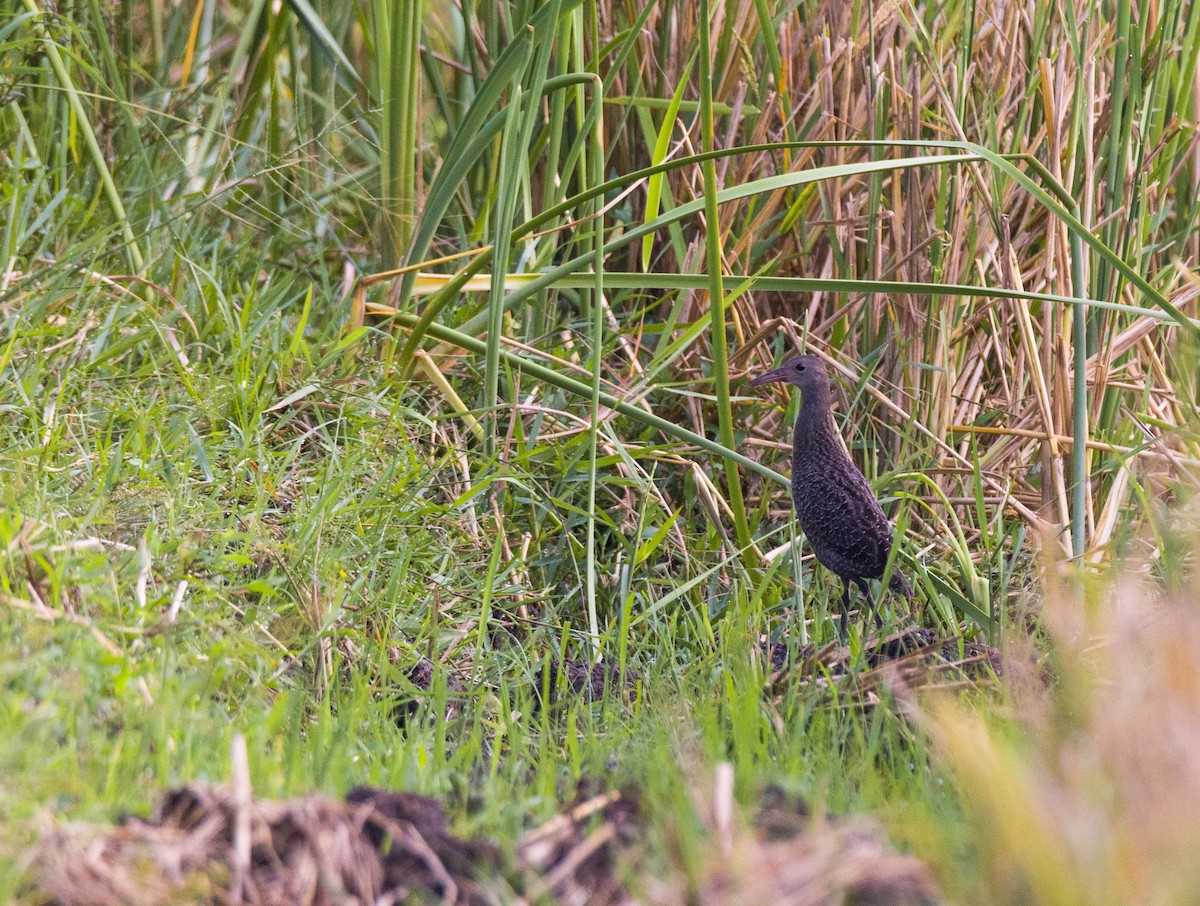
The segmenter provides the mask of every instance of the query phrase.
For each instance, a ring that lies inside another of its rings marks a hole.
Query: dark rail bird
[[[893,531],[868,482],[843,449],[832,416],[829,378],[823,362],[810,354],[791,359],[780,367],[752,379],[751,386],[785,381],[801,389],[802,403],[794,428],[792,468],[792,494],[798,521],[819,562],[842,579],[843,589],[840,625],[842,638],[846,636],[851,582],[861,589],[879,627],[883,625],[866,580],[882,578],[893,542]],[[914,592],[899,569],[893,568],[888,588],[911,599]]]

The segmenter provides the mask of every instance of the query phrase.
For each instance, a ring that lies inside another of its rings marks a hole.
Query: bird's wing
[[[846,570],[862,576],[873,576],[882,573],[892,542],[892,529],[865,478],[857,472],[833,470],[821,476],[822,493],[803,495],[803,507],[797,499],[797,516],[819,559],[836,570],[853,565],[855,570]],[[840,564],[830,563],[831,559],[839,560]]]

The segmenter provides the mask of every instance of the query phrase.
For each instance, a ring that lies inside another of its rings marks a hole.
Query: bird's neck
[[[797,459],[812,451],[822,449],[831,444],[839,446],[832,418],[830,389],[826,386],[820,386],[803,392],[800,410],[794,428],[794,454]]]

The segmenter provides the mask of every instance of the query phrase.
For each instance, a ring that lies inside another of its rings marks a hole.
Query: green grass
[[[0,749],[0,808],[10,829],[6,859],[16,859],[42,814],[107,822],[128,811],[146,812],[161,790],[181,783],[227,777],[232,733],[246,735],[255,792],[283,797],[317,789],[338,793],[363,783],[446,796],[457,826],[508,840],[570,799],[580,778],[640,786],[671,815],[689,809],[693,774],[724,758],[738,764],[738,790],[748,804],[764,784],[780,781],[840,812],[929,805],[937,787],[921,742],[890,708],[829,710],[826,696],[792,685],[764,711],[762,666],[752,666],[754,641],[787,590],[783,577],[753,594],[739,574],[713,573],[687,593],[662,553],[677,530],[692,564],[721,562],[719,536],[701,521],[681,523],[650,498],[639,502],[640,523],[618,548],[610,535],[604,562],[621,563],[629,601],[623,621],[613,614],[606,651],[640,676],[640,687],[595,703],[561,691],[551,708],[539,704],[544,665],[562,652],[586,659],[591,651],[579,604],[586,478],[580,449],[523,437],[501,463],[485,460],[454,420],[432,416],[426,393],[406,383],[374,381],[346,359],[336,319],[305,313],[307,293],[287,278],[250,291],[191,342],[184,367],[139,299],[111,302],[109,331],[91,321],[94,304],[48,307],[19,338],[9,367],[17,381],[2,436],[6,477],[0,533],[3,603],[0,642],[6,734]],[[431,694],[417,694],[405,674],[429,651],[450,656]],[[525,553],[511,528],[512,558],[498,542],[492,506],[520,513],[532,540]],[[21,873],[6,872],[8,897],[25,890]],[[414,694],[424,703],[410,717],[397,716]],[[470,483],[460,473],[458,451],[469,454]],[[375,342],[366,334],[352,348],[359,357]],[[434,623],[430,604],[434,585],[441,608]]]
[[[1069,551],[1085,562],[1148,562],[1170,588],[1186,587],[1189,542],[1161,501],[1200,456],[1194,374],[1197,207],[1192,71],[1200,46],[1200,15],[1169,2],[1153,30],[1091,2],[1009,27],[1012,47],[975,34],[993,7],[961,2],[904,10],[818,2],[725,4],[719,28],[699,36],[692,6],[661,0],[639,13],[592,3],[424,4],[422,23],[340,3],[234,4],[208,22],[187,4],[87,2],[50,21],[28,0],[0,23],[0,357],[0,902],[31,898],[37,872],[25,855],[45,820],[110,822],[183,782],[227,779],[234,734],[246,737],[255,793],[280,797],[373,784],[442,796],[458,832],[487,834],[505,845],[570,802],[581,779],[644,792],[648,863],[699,878],[715,855],[702,804],[716,762],[731,761],[745,813],[774,784],[834,813],[875,815],[895,843],[933,863],[948,893],[964,902],[1001,901],[993,840],[979,820],[955,749],[900,689],[879,689],[853,636],[854,671],[831,681],[789,675],[771,687],[759,637],[829,643],[841,589],[801,545],[769,562],[760,556],[789,538],[785,440],[797,401],[749,394],[741,378],[806,343],[837,364],[844,391],[836,418],[849,449],[898,518],[899,563],[922,593],[915,619],[949,637],[1032,640],[1036,658],[1053,649],[1035,616],[1047,599],[1075,602],[1076,578],[1045,588],[1043,567]],[[561,688],[541,701],[550,662],[597,655],[637,680],[594,701]],[[1013,732],[1004,691],[964,694],[968,711]],[[865,83],[867,24],[893,68]],[[1110,23],[1132,56],[1094,49],[1096,22]],[[427,657],[439,662],[431,690],[416,689],[408,674]],[[829,27],[857,49],[840,56],[816,39]],[[1115,85],[1117,111],[1085,107]],[[889,596],[890,629],[914,618]],[[998,78],[1016,68],[1046,81]],[[453,277],[430,293],[428,273]]]

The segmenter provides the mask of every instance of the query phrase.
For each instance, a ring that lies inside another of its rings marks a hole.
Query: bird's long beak
[[[773,382],[787,381],[785,369],[781,367],[765,373],[754,378],[750,382],[750,387],[756,387]]]

